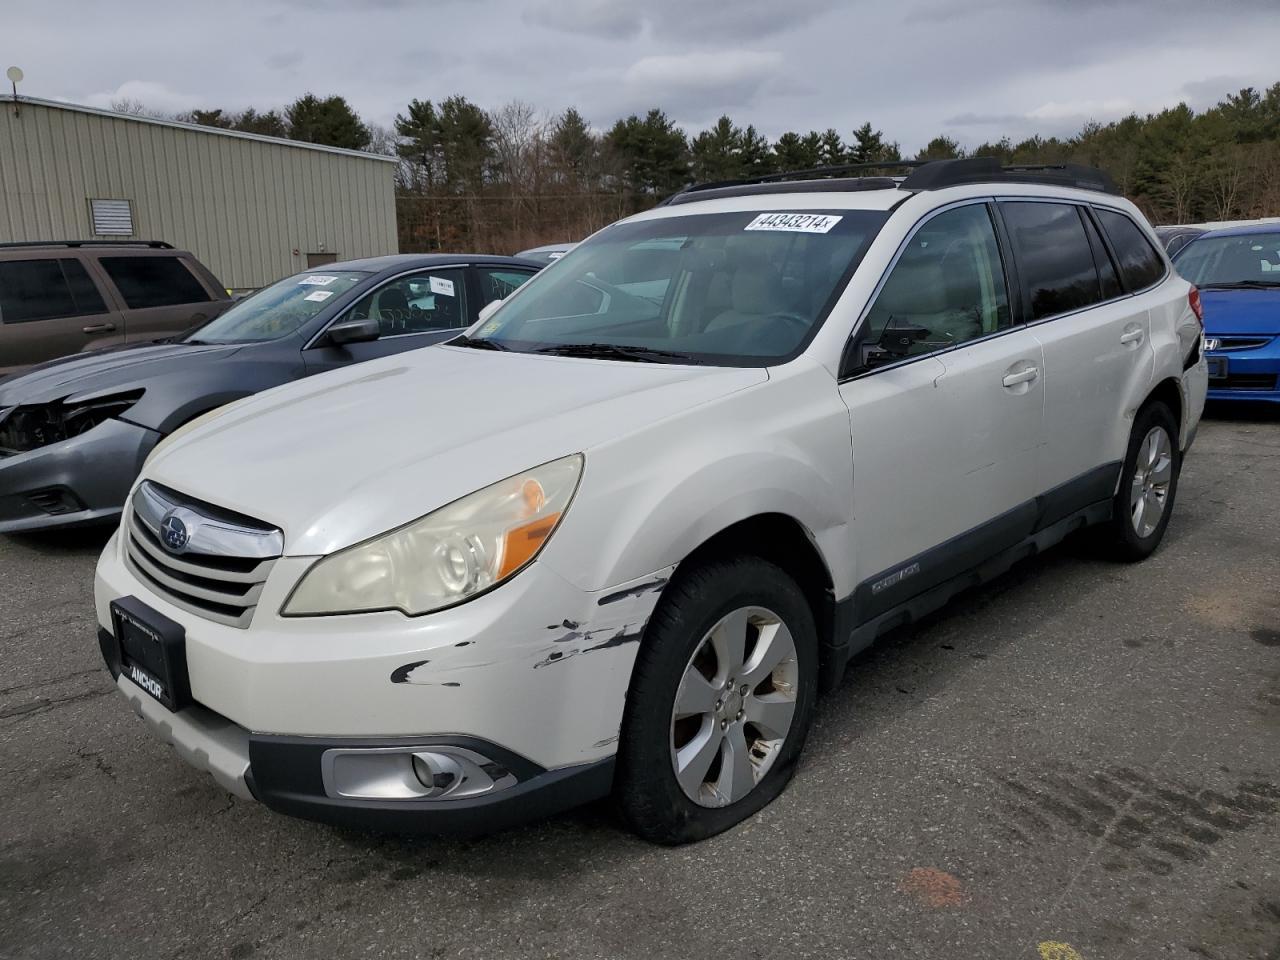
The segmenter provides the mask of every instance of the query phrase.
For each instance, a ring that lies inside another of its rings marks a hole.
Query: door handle
[[[1017,372],[1006,374],[1003,378],[1002,382],[1005,387],[1012,387],[1024,383],[1030,382],[1036,379],[1040,373],[1037,367],[1030,367]]]
[[[89,334],[115,331],[116,325],[110,322],[88,325],[82,328],[85,334]]]
[[[1143,331],[1139,329],[1125,332],[1120,338],[1121,344],[1137,343],[1141,342],[1144,336]]]

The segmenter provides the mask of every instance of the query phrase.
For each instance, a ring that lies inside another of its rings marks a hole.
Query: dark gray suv
[[[145,459],[160,439],[206,412],[271,387],[353,363],[426,346],[455,337],[477,320],[481,306],[506,297],[542,266],[519,259],[470,255],[399,255],[331,264],[286,278],[251,295],[189,335],[170,342],[103,350],[53,361],[0,381],[0,534],[116,518]],[[423,411],[424,424],[441,411]]]

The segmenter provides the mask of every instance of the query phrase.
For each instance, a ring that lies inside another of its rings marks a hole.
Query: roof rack
[[[1115,194],[1119,192],[1109,175],[1097,168],[1076,164],[1003,166],[995,156],[932,161],[885,161],[825,166],[748,178],[690,185],[663,201],[661,205],[672,205],[721,197],[794,192],[838,192],[897,188],[911,192],[941,189],[952,186],[983,183],[1024,183],[1063,186]],[[906,176],[843,176],[861,171],[904,169]]]
[[[174,249],[170,243],[164,241],[148,240],[51,240],[47,241],[34,241],[0,242],[0,248],[53,247],[66,247],[73,248],[93,246],[132,246],[159,249]]]
[[[911,191],[934,190],[959,185],[982,183],[1021,183],[1054,185],[1117,194],[1119,190],[1109,175],[1098,168],[1073,163],[1051,164],[1002,165],[996,157],[976,157],[963,159],[935,161],[924,164],[911,172],[900,185],[902,189]]]

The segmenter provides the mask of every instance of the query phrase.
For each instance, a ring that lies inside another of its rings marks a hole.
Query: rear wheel
[[[1118,560],[1133,561],[1145,559],[1158,547],[1164,535],[1173,509],[1181,463],[1177,444],[1178,430],[1176,418],[1164,403],[1154,402],[1142,408],[1136,416],[1114,503],[1109,535],[1111,552]]]
[[[672,844],[705,838],[726,829],[757,812],[780,793],[792,775],[807,732],[817,688],[817,636],[812,613],[799,587],[779,567],[756,558],[745,557],[707,565],[682,574],[670,585],[648,627],[636,666],[623,725],[616,793],[625,818],[636,832],[650,841]]]

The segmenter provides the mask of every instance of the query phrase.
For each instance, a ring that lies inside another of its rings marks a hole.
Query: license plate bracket
[[[1228,358],[1224,357],[1215,357],[1211,356],[1206,358],[1208,370],[1208,376],[1210,380],[1225,380],[1228,376]]]
[[[185,650],[185,628],[132,596],[112,600],[110,607],[115,645],[121,673],[170,710],[178,710],[191,703],[191,697]]]

